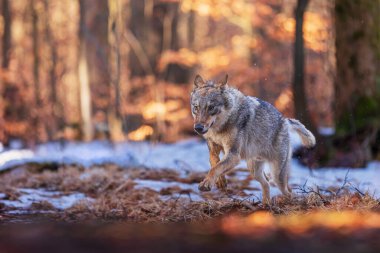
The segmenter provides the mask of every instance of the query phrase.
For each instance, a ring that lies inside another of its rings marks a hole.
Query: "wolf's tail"
[[[287,119],[290,124],[291,127],[300,135],[303,145],[307,147],[311,147],[315,146],[316,142],[315,136],[307,129],[306,128],[302,123],[295,119],[289,119],[289,118]]]

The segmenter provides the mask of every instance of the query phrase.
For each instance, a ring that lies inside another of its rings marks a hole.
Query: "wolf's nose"
[[[199,133],[203,133],[204,130],[204,126],[203,125],[198,123],[199,124],[195,124],[194,126],[194,130]]]

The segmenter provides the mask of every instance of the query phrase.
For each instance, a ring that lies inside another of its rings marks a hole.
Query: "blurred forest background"
[[[321,148],[313,152],[328,159],[334,156],[339,164],[361,165],[367,160],[380,157],[379,147],[380,139],[380,0],[353,1],[349,0],[106,0],[99,1],[87,0],[70,1],[52,0],[1,0],[1,9],[0,140],[6,146],[16,139],[29,146],[52,140],[81,140],[108,139],[113,141],[142,140],[172,142],[194,135],[189,105],[189,96],[194,75],[198,72],[207,78],[217,78],[228,72],[231,84],[246,93],[269,101],[288,117],[296,117],[317,134]],[[341,154],[331,149],[336,146],[344,147]]]

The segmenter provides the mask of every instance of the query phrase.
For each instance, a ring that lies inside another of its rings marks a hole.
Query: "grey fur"
[[[198,81],[191,95],[191,105],[195,123],[203,124],[206,132],[203,136],[207,141],[210,152],[210,161],[212,167],[204,181],[200,183],[199,190],[210,190],[212,186],[216,185],[220,188],[224,188],[225,180],[224,175],[235,167],[244,158],[255,179],[259,181],[263,190],[263,202],[270,203],[269,184],[263,172],[263,163],[269,163],[272,168],[272,178],[283,194],[291,197],[288,181],[291,152],[289,129],[293,128],[301,137],[304,145],[310,147],[315,145],[315,137],[298,120],[285,118],[276,108],[269,103],[254,97],[246,96],[236,89],[227,86],[226,83],[218,84],[211,81],[201,82],[198,76]],[[224,151],[224,158],[219,161],[219,151]]]

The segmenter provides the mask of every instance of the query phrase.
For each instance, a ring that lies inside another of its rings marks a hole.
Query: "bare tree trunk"
[[[11,13],[9,4],[9,0],[2,0],[2,7],[3,25],[2,48],[2,72],[3,74],[8,71],[9,64],[10,60],[11,38]],[[7,80],[2,78],[1,80],[0,97],[0,142],[7,142],[7,138],[6,133],[4,129],[5,120],[6,122],[4,111],[7,106],[12,103],[7,103],[6,99],[4,96],[5,86],[8,86]]]
[[[152,37],[152,19],[154,4],[154,0],[133,0],[130,2],[131,16],[129,24],[131,33],[128,37],[133,39],[132,42],[129,38],[129,43],[134,42],[131,46],[132,50],[130,56],[130,61],[128,62],[134,63],[130,65],[132,77],[137,76],[143,76],[149,74],[153,74],[156,60],[152,51],[147,48],[150,47],[155,47],[159,50],[161,50],[161,46],[154,40],[150,40]],[[149,46],[150,43],[155,45],[153,46]],[[141,48],[141,50],[137,49]]]
[[[132,0],[130,3],[131,16],[129,24],[131,32],[131,36],[136,45],[134,48],[131,44],[132,50],[130,54],[130,61],[131,77],[138,76],[142,76],[148,73],[144,70],[147,69],[152,69],[151,64],[148,57],[143,44],[144,34],[147,32],[142,28],[145,22],[144,14],[145,0],[135,1],[137,0]],[[145,64],[141,61],[141,53],[145,59]],[[141,48],[141,50],[137,51],[136,48]],[[145,65],[149,66],[144,69]],[[127,41],[131,41],[130,39]]]
[[[2,3],[2,13],[4,25],[3,28],[2,49],[2,68],[4,69],[8,69],[9,65],[10,58],[11,40],[11,15],[10,11],[9,0],[3,0]]]
[[[336,139],[342,140],[338,147],[346,152],[345,161],[351,161],[351,166],[364,166],[367,161],[375,158],[380,159],[380,150],[379,146],[380,138],[380,126],[379,122],[380,114],[380,87],[376,80],[380,78],[380,19],[379,15],[380,7],[380,0],[364,0],[358,1],[336,0],[335,5],[336,45],[337,75],[335,86],[335,105]]]
[[[120,0],[109,0],[110,17],[109,28],[109,35],[110,39],[109,44],[112,45],[111,48],[110,58],[112,75],[112,81],[115,92],[115,111],[118,117],[121,115],[120,106],[121,101],[120,94],[120,84],[121,68],[120,45],[120,36],[122,32],[122,23],[120,10],[121,6]]]
[[[93,126],[91,116],[92,112],[91,99],[91,95],[88,69],[88,65],[86,57],[86,53],[87,49],[85,41],[85,8],[83,0],[79,0],[80,10],[79,38],[80,43],[78,65],[78,71],[80,87],[80,92],[79,90],[80,98],[81,115],[82,123],[82,127],[83,137],[85,141],[90,141],[93,137]]]
[[[357,115],[355,115],[354,110],[356,108],[359,98],[364,97],[372,97],[376,92],[376,75],[380,75],[379,64],[379,57],[380,53],[379,46],[380,40],[379,21],[380,0],[374,0],[350,1],[344,0],[336,0],[335,8],[336,20],[336,49],[337,71],[337,78],[335,86],[335,116],[338,121],[342,120],[347,122],[353,133],[358,126],[355,123]],[[349,119],[342,119],[348,117]]]
[[[39,70],[40,66],[39,49],[38,27],[39,17],[38,12],[37,14],[36,4],[35,0],[32,0],[31,4],[32,20],[32,29],[33,51],[33,71],[34,93],[35,103],[37,106],[37,108],[41,106],[40,87],[40,81]]]
[[[180,9],[179,3],[166,3],[164,7],[165,9],[165,13],[163,19],[163,47],[162,51],[169,50],[178,50],[183,47],[185,47],[189,44],[188,41],[183,41],[183,37],[190,39],[188,36],[190,32],[183,28],[188,28],[187,23],[192,20],[188,17],[186,24],[182,19],[185,17],[180,17],[180,15],[185,15],[179,13]],[[182,66],[178,64],[169,64],[164,74],[164,79],[171,82],[178,83],[187,84],[191,77],[192,69]]]
[[[109,60],[111,85],[111,92],[114,102],[113,106],[111,106],[108,119],[110,127],[110,133],[111,139],[115,141],[124,139],[124,136],[122,128],[123,124],[121,108],[121,89],[120,85],[121,73],[121,55],[120,48],[122,29],[123,26],[121,12],[121,0],[109,0],[109,33],[108,31],[109,39],[110,53]]]
[[[80,3],[81,13],[83,17],[82,30],[82,41],[85,45],[85,58],[87,62],[88,75],[91,93],[92,113],[93,114],[92,121],[94,125],[94,138],[110,138],[110,128],[108,120],[111,106],[111,84],[109,70],[109,55],[108,30],[108,22],[109,16],[108,1],[103,1],[81,0]]]
[[[309,0],[298,0],[295,12],[296,27],[295,32],[294,58],[294,68],[293,85],[293,89],[295,112],[295,117],[300,120],[301,120],[304,125],[313,132],[316,133],[315,128],[311,121],[308,109],[307,100],[305,90],[305,66],[304,47],[303,30],[304,14],[308,4]]]
[[[334,113],[336,130],[334,136],[328,137],[320,136],[317,149],[314,155],[320,165],[347,167],[363,167],[371,159],[380,159],[380,125],[378,120],[380,116],[380,90],[376,85],[376,79],[380,74],[379,66],[380,56],[380,32],[379,27],[380,19],[379,15],[380,5],[380,0],[364,0],[360,1],[336,0],[335,5],[336,56],[336,63],[337,71],[335,85]]]
[[[50,25],[49,12],[49,0],[44,0],[44,6],[45,14],[44,12],[45,21],[44,19],[45,29],[45,39],[50,51],[49,79],[50,83],[50,94],[51,112],[52,116],[51,125],[48,126],[48,133],[49,139],[53,139],[58,130],[63,130],[64,126],[63,110],[62,105],[59,100],[58,97],[56,69],[57,67],[58,55],[55,43],[53,37]]]
[[[34,92],[34,96],[35,110],[33,110],[31,115],[35,134],[33,134],[34,138],[31,139],[31,145],[34,145],[35,143],[45,139],[46,133],[46,126],[44,120],[45,113],[41,97],[40,72],[40,58],[39,51],[40,47],[39,32],[39,19],[40,13],[38,13],[37,4],[38,0],[32,0],[31,5],[32,27],[32,41],[33,63],[33,76]]]

